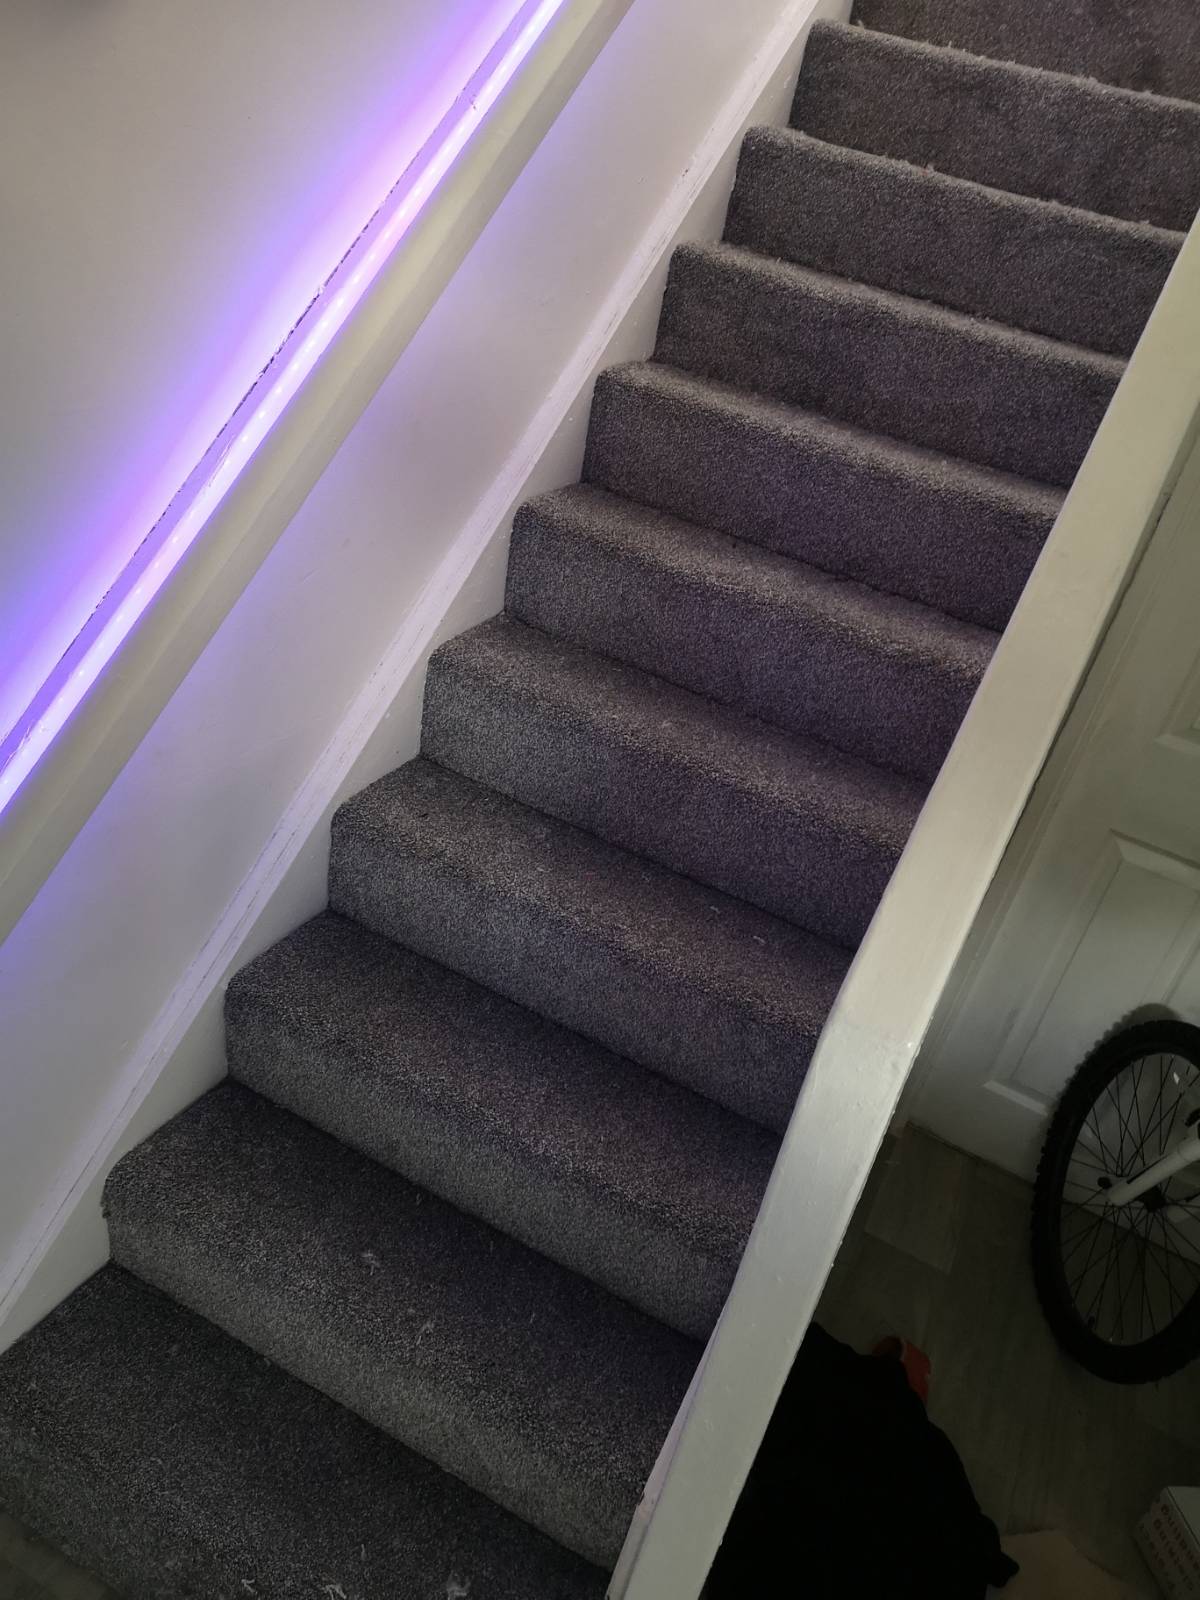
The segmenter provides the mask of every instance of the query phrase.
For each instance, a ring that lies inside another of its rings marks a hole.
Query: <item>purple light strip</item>
[[[249,462],[517,72],[566,0],[519,4],[445,120],[408,167],[188,479],[0,747],[0,815],[40,761],[230,491]]]

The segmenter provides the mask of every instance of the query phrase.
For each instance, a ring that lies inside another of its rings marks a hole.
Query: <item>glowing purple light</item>
[[[0,814],[10,803],[197,538],[459,156],[566,0],[541,0],[537,5],[518,4],[510,13],[483,62],[457,102],[467,106],[456,116],[454,111],[430,142],[420,151],[231,418],[103,603],[81,628],[77,638],[0,747]],[[506,47],[503,42],[525,10],[529,15]]]

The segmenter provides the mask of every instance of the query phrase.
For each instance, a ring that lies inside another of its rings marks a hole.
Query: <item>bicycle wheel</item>
[[[1032,1218],[1033,1273],[1040,1304],[1061,1347],[1087,1370],[1112,1382],[1151,1382],[1177,1370],[1200,1352],[1200,1167],[1192,1166],[1124,1206],[1112,1206],[1105,1192],[1138,1174],[1173,1148],[1183,1132],[1200,1120],[1200,1029],[1170,1020],[1132,1026],[1101,1043],[1082,1064],[1063,1093],[1047,1133],[1035,1185]]]

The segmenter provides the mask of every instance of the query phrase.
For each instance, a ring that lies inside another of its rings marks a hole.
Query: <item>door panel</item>
[[[1010,846],[964,961],[955,975],[919,1063],[908,1113],[950,1141],[1024,1175],[1031,1175],[1048,1115],[1069,1075],[1094,1043],[1131,1013],[1152,1005],[1200,1023],[1200,457],[1193,451]]]

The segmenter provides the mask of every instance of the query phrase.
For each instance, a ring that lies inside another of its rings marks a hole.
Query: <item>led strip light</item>
[[[375,279],[566,0],[527,0],[511,12],[494,45],[437,130],[417,154],[248,393],[0,747],[0,815],[10,803],[209,521],[363,295]]]

